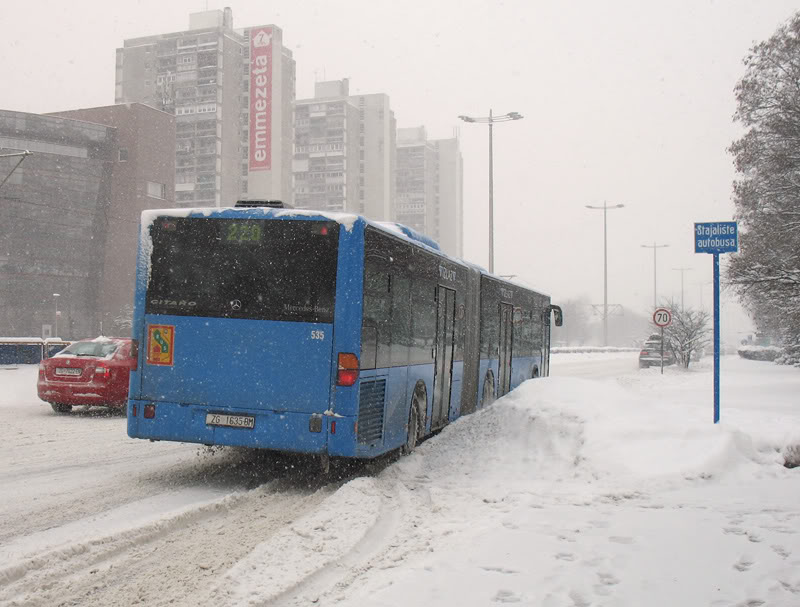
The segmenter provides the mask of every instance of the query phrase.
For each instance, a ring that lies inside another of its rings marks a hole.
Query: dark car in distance
[[[639,356],[639,368],[647,368],[651,366],[661,366],[661,350],[662,344],[661,339],[652,339],[652,335],[642,346]],[[673,352],[665,345],[663,354],[665,366],[675,364],[675,358]]]
[[[75,405],[94,405],[121,408],[126,406],[130,371],[136,368],[137,358],[131,338],[100,337],[75,342],[52,357],[45,359],[40,363],[37,387],[39,398],[51,404],[54,411],[58,413],[68,413]]]

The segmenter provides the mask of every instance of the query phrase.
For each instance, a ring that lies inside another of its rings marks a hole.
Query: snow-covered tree
[[[126,334],[130,331],[132,324],[133,308],[131,304],[126,304],[114,318],[114,334]]]
[[[753,316],[759,329],[780,335],[787,352],[784,362],[800,363],[800,12],[778,29],[769,40],[755,45],[744,61],[745,74],[736,87],[737,110],[734,117],[746,128],[745,135],[730,146],[739,177],[734,184],[734,197],[740,229],[740,254],[731,256],[727,274],[729,281]]]
[[[664,329],[664,346],[665,350],[669,349],[673,354],[677,363],[685,368],[689,366],[690,362],[700,357],[710,342],[710,315],[708,311],[690,308],[682,308],[677,301],[664,301],[660,306],[670,309],[672,316],[672,323]],[[653,325],[655,333],[658,329]]]

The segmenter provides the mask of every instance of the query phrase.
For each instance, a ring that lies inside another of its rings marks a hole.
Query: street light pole
[[[55,314],[54,333],[53,337],[58,337],[58,307],[57,303],[58,299],[57,298],[61,295],[57,293],[53,293],[55,310]]]
[[[674,271],[681,271],[681,310],[685,310],[684,299],[684,272],[692,270],[692,268],[684,267],[677,268],[673,268]]]
[[[653,302],[654,310],[657,306],[657,275],[656,254],[658,248],[664,248],[669,246],[669,244],[656,244],[654,241],[653,245],[641,245],[641,247],[646,248],[652,248],[654,256],[654,297]]]
[[[494,232],[493,209],[493,124],[497,122],[502,122],[519,120],[524,117],[516,112],[512,112],[497,116],[493,115],[491,108],[487,117],[473,117],[460,114],[459,119],[471,123],[484,123],[488,125],[489,143],[489,157],[488,161],[489,181],[489,270],[492,274],[494,270]]]
[[[608,309],[607,286],[607,210],[614,209],[623,208],[625,204],[619,204],[612,206],[608,206],[605,200],[601,206],[584,205],[589,209],[603,211],[604,239],[604,289],[603,312],[604,347],[608,345]]]

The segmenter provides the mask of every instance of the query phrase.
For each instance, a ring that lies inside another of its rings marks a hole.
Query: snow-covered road
[[[0,370],[0,605],[410,605],[482,605],[507,602],[528,605],[800,605],[800,477],[783,466],[788,445],[800,444],[799,412],[800,372],[765,363],[726,358],[728,394],[721,427],[710,424],[710,374],[707,365],[693,372],[637,370],[636,353],[553,356],[551,379],[529,382],[491,408],[458,421],[406,458],[341,468],[325,478],[315,462],[254,453],[127,439],[124,418],[92,410],[59,417],[35,396],[36,366]]]

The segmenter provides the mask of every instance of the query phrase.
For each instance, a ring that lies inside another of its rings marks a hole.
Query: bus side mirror
[[[559,327],[563,325],[563,314],[562,310],[559,306],[555,305],[551,305],[550,308],[553,314],[554,322],[555,326]]]

